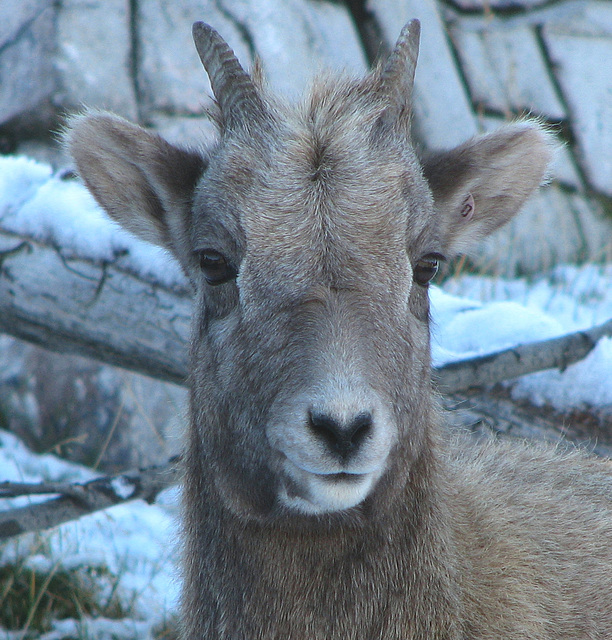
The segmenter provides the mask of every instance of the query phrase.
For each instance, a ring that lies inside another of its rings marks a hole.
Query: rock
[[[226,15],[230,15],[242,32],[248,33],[250,42],[262,61],[265,74],[273,90],[294,98],[301,97],[313,76],[319,71],[326,68],[343,69],[361,76],[368,68],[356,29],[345,6],[322,0],[219,0]]]
[[[169,3],[158,0],[138,4],[139,25],[138,30],[140,57],[139,78],[145,118],[149,120],[156,114],[202,115],[202,105],[210,94],[210,85],[194,48],[191,35],[191,24],[197,20],[203,20],[216,28],[231,46],[245,68],[251,67],[254,54],[261,58],[266,77],[273,89],[291,95],[301,95],[308,81],[320,67],[343,67],[362,74],[367,65],[357,33],[345,7],[323,1],[309,2],[305,0],[230,1],[202,4],[194,0],[185,0]]]
[[[588,21],[587,15],[583,21],[546,25],[542,34],[554,65],[554,71],[571,114],[571,128],[576,140],[579,161],[591,186],[608,196],[612,196],[612,68],[610,64],[612,57],[612,7],[608,6],[598,14],[603,18],[597,23]],[[605,35],[607,28],[611,32]]]
[[[569,148],[566,144],[562,144],[553,158],[552,165],[550,169],[550,176],[563,185],[567,186],[579,191],[584,191],[584,184],[577,169],[574,157]]]
[[[53,0],[24,0],[18,3],[6,2],[0,5],[0,125],[17,118],[28,120],[21,123],[26,130],[35,129],[49,120],[48,111],[41,106],[49,101],[55,87],[55,80],[52,55],[55,44],[55,9]]]
[[[609,239],[612,235],[612,221],[602,215],[594,204],[578,194],[568,194],[554,184],[540,190],[511,222],[488,238],[478,248],[478,252],[470,256],[480,270],[502,276],[513,277],[519,274],[547,271],[559,263],[573,263],[588,260],[601,260],[609,251]]]
[[[137,4],[137,26],[136,33],[139,64],[137,78],[141,103],[141,114],[145,122],[149,123],[154,114],[181,116],[203,115],[203,107],[211,93],[209,81],[199,59],[192,40],[191,29],[193,22],[200,20],[213,24],[233,48],[243,65],[249,68],[252,60],[249,50],[237,28],[211,3],[203,4],[197,0],[179,0],[169,3],[164,0],[149,0]]]
[[[60,88],[55,98],[58,108],[71,110],[80,109],[83,105],[108,109],[131,120],[138,120],[138,108],[132,70],[132,50],[130,24],[130,0],[64,0],[60,5],[57,22],[57,50],[56,65],[59,72]]]
[[[19,3],[4,2],[0,7],[0,48],[2,49],[8,44],[15,41],[20,37],[20,33],[29,27],[45,9],[49,8],[53,4],[52,0],[20,0]]]
[[[482,28],[477,30],[468,29],[460,22],[455,23],[450,31],[461,61],[474,103],[486,109],[506,114],[527,111],[544,116],[548,119],[558,121],[566,118],[566,112],[558,97],[533,28],[527,25],[520,25],[513,28],[506,27],[498,20],[483,21]]]
[[[91,465],[108,472],[115,472],[164,462],[179,451],[178,436],[183,427],[182,420],[186,398],[186,390],[76,356],[55,354],[0,334],[0,427],[14,432],[33,450],[39,452],[52,451],[75,462]]]
[[[547,15],[547,19],[543,23],[545,32],[552,33],[561,33],[578,35],[586,37],[612,37],[612,4],[607,0],[585,0],[577,2],[571,2],[566,6],[562,5]]]
[[[48,164],[56,171],[71,165],[73,161],[68,152],[57,140],[51,142],[48,140],[40,140],[35,138],[33,139],[27,139],[23,141],[19,141],[15,151],[16,155],[21,155],[37,161],[43,164]]]
[[[368,0],[367,9],[374,13],[381,27],[388,46],[392,47],[396,41],[402,26],[412,18],[419,18],[421,22],[421,43],[415,81],[414,98],[415,134],[422,143],[431,148],[448,148],[459,144],[477,133],[478,129],[466,91],[458,73],[435,2],[431,0],[409,0],[398,2],[391,0]]]
[[[217,136],[217,131],[215,126],[209,118],[205,117],[178,117],[159,115],[154,115],[149,122],[152,128],[170,143],[189,148],[199,148],[212,144]]]

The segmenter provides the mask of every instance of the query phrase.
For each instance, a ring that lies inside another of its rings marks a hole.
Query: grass
[[[21,631],[25,637],[50,631],[52,620],[71,618],[79,620],[84,616],[120,619],[129,615],[117,595],[116,589],[112,584],[109,597],[105,597],[108,581],[118,580],[102,567],[73,570],[60,569],[56,563],[46,574],[29,568],[23,563],[0,567],[0,624],[7,630]]]
[[[104,566],[90,566],[67,570],[57,563],[47,570],[43,571],[29,567],[24,557],[16,562],[0,565],[0,639],[4,638],[1,631],[9,631],[9,637],[30,640],[52,631],[54,621],[71,619],[77,621],[103,619],[121,621],[135,618],[128,605],[121,600],[118,589],[121,576],[114,575]],[[156,626],[151,633],[152,640],[176,640],[178,636],[178,625],[175,616],[170,616]],[[92,640],[86,625],[76,627],[81,630],[74,636],[61,636],[66,640]],[[115,636],[123,640],[126,635]]]

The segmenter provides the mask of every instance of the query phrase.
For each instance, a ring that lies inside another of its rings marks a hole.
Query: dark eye
[[[439,254],[427,254],[415,263],[413,273],[413,278],[416,283],[422,286],[427,286],[437,273],[439,268],[439,262],[445,258]]]
[[[214,286],[223,284],[237,277],[237,270],[223,255],[216,251],[211,249],[205,249],[198,252],[199,263],[205,279],[208,284]]]

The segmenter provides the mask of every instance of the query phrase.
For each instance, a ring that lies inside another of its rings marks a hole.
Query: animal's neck
[[[383,514],[373,511],[352,518],[348,514],[343,520],[303,527],[279,522],[271,524],[252,523],[246,525],[213,501],[205,513],[187,503],[187,573],[184,614],[203,616],[217,621],[205,637],[216,638],[285,639],[309,637],[318,640],[386,638],[384,640],[432,637],[426,629],[416,628],[425,621],[435,629],[445,630],[439,638],[457,638],[451,620],[456,617],[459,600],[457,579],[453,571],[453,536],[446,520],[436,475],[437,462],[428,455],[416,463],[402,495],[398,495],[393,508]]]

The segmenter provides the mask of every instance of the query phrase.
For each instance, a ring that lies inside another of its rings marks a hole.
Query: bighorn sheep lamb
[[[512,124],[453,149],[418,158],[410,136],[411,98],[420,27],[414,20],[405,26],[390,57],[361,80],[331,75],[318,80],[303,103],[291,106],[269,95],[258,71],[248,75],[220,35],[203,22],[194,24],[194,39],[217,101],[211,111],[220,131],[210,149],[184,150],[114,115],[92,112],[73,118],[67,137],[79,173],[101,206],[126,229],[173,252],[192,283],[195,295],[190,364],[190,418],[184,480],[184,567],[183,622],[185,639],[278,640],[451,640],[612,639],[612,473],[609,463],[535,444],[474,443],[444,429],[430,377],[428,285],[444,257],[452,256],[509,220],[540,184],[552,154],[549,134],[533,121]]]

